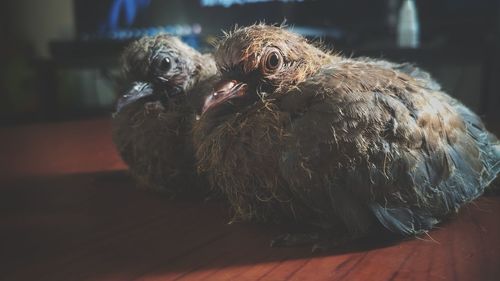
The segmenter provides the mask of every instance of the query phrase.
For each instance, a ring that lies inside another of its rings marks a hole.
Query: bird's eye
[[[168,71],[170,70],[172,65],[171,62],[170,58],[168,57],[163,57],[161,61],[159,66],[162,71]]]
[[[273,52],[274,53],[270,54],[267,60],[266,65],[268,69],[275,69],[279,67],[280,63],[279,53]]]
[[[265,54],[261,63],[261,65],[263,73],[268,74],[273,73],[278,70],[282,66],[283,62],[283,58],[280,52],[275,48],[273,48]]]

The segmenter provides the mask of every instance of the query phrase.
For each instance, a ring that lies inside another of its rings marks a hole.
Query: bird
[[[120,63],[121,74],[117,84],[120,95],[112,119],[112,137],[117,150],[140,187],[150,190],[162,191],[172,195],[187,194],[204,185],[196,173],[194,153],[191,141],[191,129],[195,116],[191,101],[190,95],[197,96],[197,91],[211,91],[211,87],[208,83],[216,73],[216,67],[212,54],[202,54],[184,43],[179,38],[166,34],[144,37],[130,44],[123,52]]]
[[[198,170],[209,178],[209,182],[227,198],[234,213],[233,220],[297,224],[313,227],[310,233],[286,233],[271,241],[274,246],[292,246],[309,242],[320,248],[335,247],[372,234],[379,228],[398,237],[414,237],[426,233],[466,204],[479,197],[497,176],[500,169],[500,144],[496,136],[488,131],[480,118],[463,104],[443,91],[429,73],[409,63],[395,63],[379,59],[346,57],[307,39],[282,26],[257,24],[238,28],[225,34],[216,47],[214,55],[221,78],[199,109],[200,119],[194,124],[193,140],[195,144]]]

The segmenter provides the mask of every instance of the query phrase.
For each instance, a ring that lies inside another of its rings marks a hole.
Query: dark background
[[[178,33],[187,42],[201,50],[210,50],[210,43],[221,34],[221,30],[262,21],[275,24],[285,21],[297,31],[313,38],[323,40],[327,45],[348,55],[377,57],[398,61],[411,61],[429,71],[440,81],[447,92],[461,100],[480,114],[488,123],[493,124],[499,120],[500,94],[500,0],[416,0],[420,25],[421,46],[416,49],[401,49],[396,46],[396,24],[401,0],[341,0],[267,1],[226,7],[205,5],[200,0],[132,0],[135,5],[133,20],[128,20],[123,9],[114,25],[109,24],[110,10],[113,3],[123,4],[128,1],[96,0],[49,0],[45,1],[9,0],[3,1],[0,11],[1,36],[0,53],[0,115],[2,125],[44,121],[57,121],[110,115],[116,96],[114,78],[118,73],[117,63],[120,52],[127,43],[140,36],[164,31]]]

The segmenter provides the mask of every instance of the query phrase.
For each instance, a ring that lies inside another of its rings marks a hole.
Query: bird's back
[[[413,235],[428,230],[446,215],[481,195],[486,187],[497,175],[500,169],[499,141],[484,126],[479,117],[457,101],[439,90],[439,86],[427,73],[407,64],[401,65],[367,59],[355,60],[346,59],[322,69],[319,73],[299,86],[299,91],[290,93],[289,99],[304,103],[306,110],[283,97],[283,104],[291,110],[301,109],[292,122],[289,146],[283,155],[282,170],[286,178],[291,178],[290,185],[308,205],[339,214],[355,232],[366,220],[365,205],[386,228],[398,233]],[[331,199],[314,196],[315,192],[303,192],[305,181],[310,181],[313,189],[328,190]],[[346,206],[341,205],[341,201],[351,202]]]

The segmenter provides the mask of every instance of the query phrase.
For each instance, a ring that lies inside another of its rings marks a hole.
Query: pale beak
[[[247,91],[248,85],[244,83],[233,80],[226,81],[222,80],[215,87],[213,92],[206,98],[201,112],[202,115],[208,110],[219,105],[224,103],[232,98],[241,97],[245,95]]]

